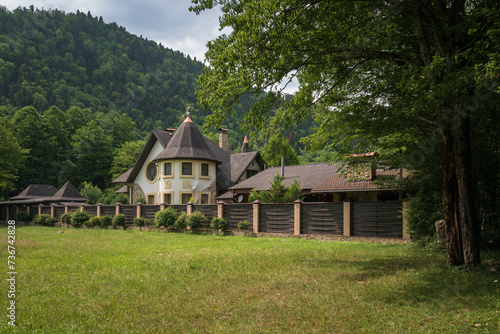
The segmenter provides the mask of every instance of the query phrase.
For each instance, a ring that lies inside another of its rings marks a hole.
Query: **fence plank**
[[[294,206],[291,202],[286,204],[261,204],[260,213],[260,226],[259,231],[263,232],[276,233],[294,233]]]
[[[401,238],[403,230],[403,223],[401,215],[402,206],[402,202],[354,202],[352,208],[352,235],[355,236],[382,237],[392,237]]]
[[[228,226],[229,230],[238,230],[238,223],[242,221],[247,220],[251,225],[253,218],[253,205],[245,203],[243,204],[225,204],[223,213],[224,219],[228,222]]]
[[[301,233],[306,234],[320,234],[343,235],[343,203],[303,203],[302,210],[302,224]]]

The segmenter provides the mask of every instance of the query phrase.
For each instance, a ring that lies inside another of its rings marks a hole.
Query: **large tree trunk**
[[[473,183],[471,163],[470,119],[469,115],[455,117],[445,125],[443,130],[444,140],[443,185],[443,199],[447,239],[447,263],[451,265],[460,265],[473,266],[481,263],[480,254],[480,233],[478,219],[474,205],[473,190]]]

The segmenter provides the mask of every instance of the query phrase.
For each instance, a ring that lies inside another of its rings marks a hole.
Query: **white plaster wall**
[[[149,183],[146,178],[146,168],[150,161],[156,157],[163,150],[163,146],[157,141],[156,141],[145,162],[135,180],[134,183],[140,185],[146,196],[146,200],[148,194],[152,194],[154,193],[156,197],[156,201],[158,202],[159,185],[160,170],[158,168],[157,174],[157,178],[153,183]]]

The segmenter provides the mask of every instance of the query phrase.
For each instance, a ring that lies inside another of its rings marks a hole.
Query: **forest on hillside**
[[[204,70],[204,64],[189,56],[133,34],[115,23],[106,24],[101,17],[94,16],[89,12],[66,13],[59,10],[43,10],[20,7],[12,11],[0,6],[0,115],[2,122],[2,137],[13,144],[2,148],[8,164],[1,168],[7,182],[0,184],[0,197],[12,196],[32,183],[54,184],[57,188],[69,179],[78,188],[85,182],[91,182],[103,189],[110,187],[110,180],[131,167],[151,130],[179,127],[188,106],[191,111],[191,117],[201,130],[206,118],[212,111],[197,107],[195,92],[198,77]],[[250,106],[264,97],[265,93],[243,96],[221,126],[230,129],[229,146],[237,153],[246,134],[240,128],[244,114],[248,112]],[[305,123],[280,131],[301,157],[301,163],[325,161],[331,156],[324,152],[314,155],[306,152],[300,138],[310,134],[315,123],[312,119]],[[263,150],[267,139],[249,138],[253,149]],[[205,134],[215,141],[217,131],[214,127]]]

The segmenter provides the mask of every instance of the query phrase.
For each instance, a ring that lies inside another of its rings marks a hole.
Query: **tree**
[[[132,141],[128,142],[125,142],[119,149],[115,150],[111,171],[113,180],[114,179],[133,167],[145,143],[144,141]]]
[[[23,163],[29,150],[23,149],[19,144],[11,129],[10,121],[5,117],[0,117],[0,141],[3,145],[0,145],[0,194],[14,189],[15,182],[19,175],[19,170],[23,165]]]
[[[74,159],[75,169],[73,172],[76,176],[78,184],[84,181],[92,182],[100,188],[106,188],[110,180],[110,172],[112,161],[113,148],[112,147],[112,138],[104,132],[95,121],[90,121],[87,125],[77,130],[72,137],[72,145],[74,152]]]
[[[285,177],[277,173],[274,177],[270,184],[269,190],[263,191],[258,191],[253,188],[249,195],[249,202],[251,203],[256,200],[259,200],[264,203],[290,203],[302,197],[302,190],[298,181],[296,177],[288,188],[283,182]]]
[[[312,149],[328,146],[338,148],[338,159],[351,151],[380,148],[387,153],[380,158],[388,164],[416,169],[438,156],[442,162],[442,198],[447,234],[447,263],[454,265],[475,265],[480,263],[480,234],[474,199],[474,183],[472,178],[470,119],[482,115],[479,106],[482,100],[498,93],[500,2],[492,0],[474,1],[446,0],[433,2],[425,0],[405,1],[309,1],[226,1],[194,0],[191,10],[198,13],[218,3],[222,5],[221,29],[229,27],[231,31],[208,43],[206,58],[210,66],[199,79],[198,98],[203,108],[212,108],[214,114],[208,118],[207,126],[220,123],[243,94],[257,94],[267,89],[270,93],[252,108],[245,118],[247,123],[265,133],[279,129],[312,116],[321,124],[316,133],[308,138]],[[281,105],[284,86],[296,77],[300,85],[296,95]],[[480,86],[489,95],[481,94]]]
[[[299,160],[297,154],[286,139],[279,133],[277,133],[271,137],[268,142],[264,147],[262,154],[263,158],[269,166],[279,166],[281,163],[281,156],[285,156],[285,165],[295,165],[299,164]]]

